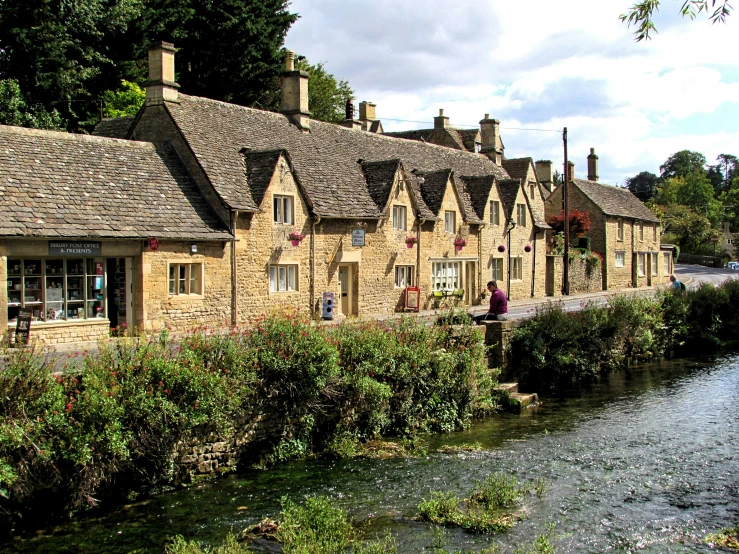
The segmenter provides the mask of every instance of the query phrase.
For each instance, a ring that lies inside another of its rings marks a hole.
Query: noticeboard
[[[405,310],[419,312],[420,310],[420,288],[416,286],[408,286],[405,290]]]
[[[18,313],[15,336],[15,345],[20,346],[24,346],[29,344],[30,336],[30,329],[33,312],[31,309],[21,308]]]

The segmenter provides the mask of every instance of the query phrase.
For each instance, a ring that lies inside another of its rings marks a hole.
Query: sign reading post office
[[[49,241],[48,246],[48,255],[57,257],[96,256],[101,256],[101,241]]]

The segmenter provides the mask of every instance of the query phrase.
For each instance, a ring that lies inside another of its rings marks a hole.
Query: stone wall
[[[589,272],[586,262],[578,257],[570,261],[569,270],[570,294],[578,294],[582,293],[602,291],[602,267],[600,266],[591,268]],[[559,296],[562,294],[563,276],[563,256],[557,255],[547,255],[546,260],[547,268],[546,272],[547,276],[547,296]]]
[[[65,343],[78,342],[97,342],[109,339],[109,323],[107,319],[100,320],[86,319],[78,322],[74,321],[59,323],[35,322],[31,323],[30,344],[36,344],[46,346],[52,346]],[[10,326],[8,330],[8,340],[11,345],[15,339],[15,327]]]

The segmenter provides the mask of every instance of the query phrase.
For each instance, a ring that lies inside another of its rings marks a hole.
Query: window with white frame
[[[289,225],[294,224],[293,196],[288,196],[274,195],[273,200],[273,219],[274,223]]]
[[[652,229],[652,239],[656,244],[658,235],[657,231],[658,227],[657,224],[653,224]]]
[[[452,211],[445,211],[445,232],[450,233],[456,233],[456,212]]]
[[[663,254],[663,275],[669,275],[671,272],[671,254],[667,252],[666,252],[664,253]]]
[[[492,274],[491,279],[497,281],[503,281],[503,258],[492,258]]]
[[[657,276],[658,274],[658,266],[659,262],[657,253],[652,253],[651,256],[651,275],[653,276]]]
[[[624,222],[622,218],[617,219],[617,240],[622,241],[624,240]]]
[[[646,253],[638,253],[637,258],[637,267],[639,276],[646,276]]]
[[[393,219],[392,221],[393,225],[393,229],[400,230],[406,230],[406,207],[401,205],[394,205],[393,208]]]
[[[456,262],[441,261],[432,263],[432,290],[454,290],[460,288],[461,278],[461,262]]]
[[[169,268],[169,295],[202,295],[203,263],[170,263]]]
[[[522,257],[513,257],[510,259],[511,267],[511,280],[522,280]]]
[[[615,254],[615,267],[625,267],[625,251],[616,251]]]
[[[642,223],[640,223],[639,228],[639,238],[640,242],[643,242],[644,240],[644,224]]]
[[[413,280],[414,266],[395,266],[395,288],[402,288],[413,285]]]
[[[298,291],[298,265],[269,265],[269,288],[270,292],[283,292]]]
[[[490,223],[493,225],[500,225],[500,201],[490,201]]]
[[[517,204],[517,217],[516,222],[519,227],[526,227],[526,204]]]

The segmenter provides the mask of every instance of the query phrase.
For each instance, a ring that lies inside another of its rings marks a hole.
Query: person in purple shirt
[[[497,320],[502,321],[508,319],[507,297],[497,286],[496,281],[489,281],[487,284],[487,288],[491,295],[488,312],[474,318],[476,324],[480,324],[482,321],[489,320]]]

